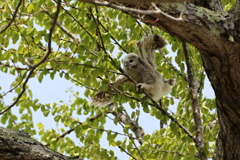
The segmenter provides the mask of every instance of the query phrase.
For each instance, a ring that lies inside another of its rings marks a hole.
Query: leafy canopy
[[[114,112],[121,113],[125,110],[137,124],[144,111],[155,119],[155,121],[162,121],[163,127],[156,126],[156,130],[152,133],[143,135],[144,143],[140,145],[131,129],[131,125],[124,125],[117,117],[109,118],[109,112],[107,107],[99,108],[92,106],[89,99],[99,91],[103,90],[107,91],[109,82],[113,82],[120,73],[121,59],[126,53],[133,52],[137,53],[136,44],[146,33],[156,33],[161,35],[171,44],[163,50],[163,54],[157,51],[156,56],[157,69],[167,79],[176,78],[177,83],[174,87],[171,94],[162,98],[162,105],[164,109],[171,113],[174,118],[194,135],[196,134],[193,116],[189,85],[187,79],[186,63],[181,42],[156,28],[147,25],[119,11],[109,8],[96,6],[78,1],[66,1],[62,2],[61,10],[52,37],[52,49],[47,61],[38,66],[30,76],[29,81],[36,78],[41,83],[44,77],[50,77],[54,82],[56,75],[73,83],[78,87],[84,87],[84,93],[72,93],[75,100],[67,102],[42,103],[34,96],[28,83],[24,84],[31,69],[26,62],[26,58],[33,58],[33,65],[37,63],[45,56],[48,49],[49,34],[56,11],[58,5],[52,0],[34,0],[32,1],[23,1],[16,16],[10,27],[0,34],[0,71],[16,77],[11,84],[12,91],[1,90],[0,113],[5,112],[1,116],[1,123],[8,128],[24,130],[33,136],[37,136],[52,149],[62,153],[89,159],[117,159],[118,155],[109,149],[101,147],[101,141],[108,141],[109,146],[116,147],[131,158],[142,159],[178,159],[191,160],[196,159],[195,154],[197,150],[193,141],[189,136],[165,115],[155,108],[147,103],[142,103],[146,98],[144,94],[135,90],[135,86],[128,84],[118,89],[136,99],[131,99],[122,92],[111,97],[118,107]],[[200,83],[198,95],[199,106],[201,110],[204,136],[206,145],[204,149],[208,157],[212,156],[218,127],[209,125],[216,118],[215,107],[215,100],[207,98],[202,94],[206,78],[199,53],[194,47],[189,46],[189,54],[195,80]],[[18,0],[0,1],[0,27],[1,31],[8,25],[19,2]],[[32,116],[34,112],[39,112],[47,118],[52,119],[64,127],[48,130],[43,123],[35,124]],[[11,102],[18,102],[9,111],[4,112],[8,107],[4,99],[9,94],[16,93]],[[106,121],[112,121],[119,129],[113,130],[106,128]],[[227,10],[231,8],[232,1],[224,1]],[[74,132],[73,136],[69,136],[65,131]],[[17,99],[23,90],[25,90],[18,101]],[[12,112],[13,108],[19,112]],[[4,77],[0,78],[4,81]]]

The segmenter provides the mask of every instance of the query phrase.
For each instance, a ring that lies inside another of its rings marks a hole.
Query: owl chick
[[[162,96],[167,94],[171,92],[172,87],[175,83],[175,80],[171,81],[171,83],[165,80],[164,79],[160,73],[153,69],[153,67],[146,61],[144,61],[142,57],[134,53],[129,53],[123,60],[124,70],[126,74],[130,77],[137,83],[137,87],[142,89],[146,91],[151,97],[155,101],[159,100]]]
[[[156,34],[151,34],[142,38],[137,44],[139,55],[134,53],[130,53],[122,60],[124,68],[125,73],[133,80],[137,83],[137,87],[144,90],[151,96],[153,100],[159,100],[162,96],[167,94],[171,92],[172,86],[175,85],[175,80],[165,80],[160,73],[156,71],[155,66],[155,59],[154,50],[163,48],[167,43],[165,39],[160,36]],[[103,91],[95,95],[92,99],[92,103],[96,106],[102,107],[112,103],[111,98],[107,93]],[[122,75],[117,77],[116,81],[110,84],[115,88],[119,87],[118,86],[130,81],[126,76]]]

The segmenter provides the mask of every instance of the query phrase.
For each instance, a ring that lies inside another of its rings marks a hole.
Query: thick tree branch
[[[190,1],[194,1],[192,0],[133,0],[135,1],[131,0],[105,0],[109,2],[113,2],[128,3],[136,3],[134,4],[143,3],[148,4],[153,2],[154,3],[166,3],[164,2],[178,3]],[[91,3],[95,0],[81,0],[79,1]]]
[[[194,0],[194,4],[198,6],[205,7],[203,8],[207,8],[214,11],[223,11],[223,7],[221,1],[222,0]]]
[[[122,5],[118,5],[110,2],[104,2],[93,0],[92,3],[97,5],[110,7],[116,9],[120,10],[124,12],[137,14],[146,15],[158,15],[169,19],[175,21],[182,21],[182,17],[177,18],[173,17],[170,15],[169,15],[158,8],[156,7],[155,6],[153,2],[152,4],[154,7],[152,7],[156,10],[143,10],[132,8],[127,7]]]
[[[34,139],[28,134],[24,132],[20,131],[7,129],[0,127],[0,154],[1,160],[7,160],[11,159],[18,160],[34,160],[38,159],[45,160],[50,160],[54,159],[63,160],[82,160],[84,159],[66,156],[51,150]]]
[[[199,84],[197,84],[195,79],[194,76],[194,72],[191,63],[189,55],[187,46],[185,42],[182,42],[183,50],[184,50],[184,54],[186,61],[188,77],[188,81],[189,85],[191,98],[192,104],[192,108],[193,112],[194,120],[196,127],[196,139],[197,141],[195,142],[199,153],[199,156],[200,160],[207,160],[206,154],[205,154],[203,150],[204,146],[204,142],[203,129],[201,120],[201,116],[199,104],[198,99],[198,88]]]

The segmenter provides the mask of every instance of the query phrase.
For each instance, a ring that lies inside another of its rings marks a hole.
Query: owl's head
[[[133,69],[137,67],[141,62],[142,64],[142,60],[140,56],[134,53],[129,53],[122,61],[125,69]]]

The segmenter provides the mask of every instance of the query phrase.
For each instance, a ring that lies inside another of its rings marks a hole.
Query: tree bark
[[[188,1],[195,1],[193,0],[133,0],[135,1],[131,0],[105,0],[108,2],[119,2],[124,3],[135,4],[142,3],[146,4],[155,3],[164,3],[168,2],[175,3],[188,2],[186,1],[190,2]],[[95,0],[82,0],[80,1],[85,2],[91,3]],[[102,1],[104,0],[99,0]]]
[[[0,149],[1,147],[0,154],[1,160],[51,160],[55,159],[62,160],[83,160],[79,158],[74,158],[66,156],[65,156],[50,149],[38,142],[34,139],[28,134],[24,132],[16,130],[5,129],[5,128],[0,127]]]
[[[135,4],[131,3],[126,6],[129,8],[117,7],[111,4],[103,4],[106,6],[121,10],[146,23],[150,23],[155,26],[182,40],[186,41],[200,50],[205,70],[215,92],[218,117],[220,126],[219,134],[216,142],[215,159],[218,160],[236,160],[240,159],[240,80],[240,16],[240,3],[238,0],[235,8],[231,11],[227,12],[224,11],[220,0],[205,0],[201,1],[197,0],[193,4],[189,3],[167,4],[159,3],[154,7],[151,5],[141,5],[141,12],[137,12],[131,9],[136,8]],[[142,11],[146,11],[145,16]],[[158,12],[151,12],[152,11],[160,11]],[[98,5],[102,5],[99,2]]]

